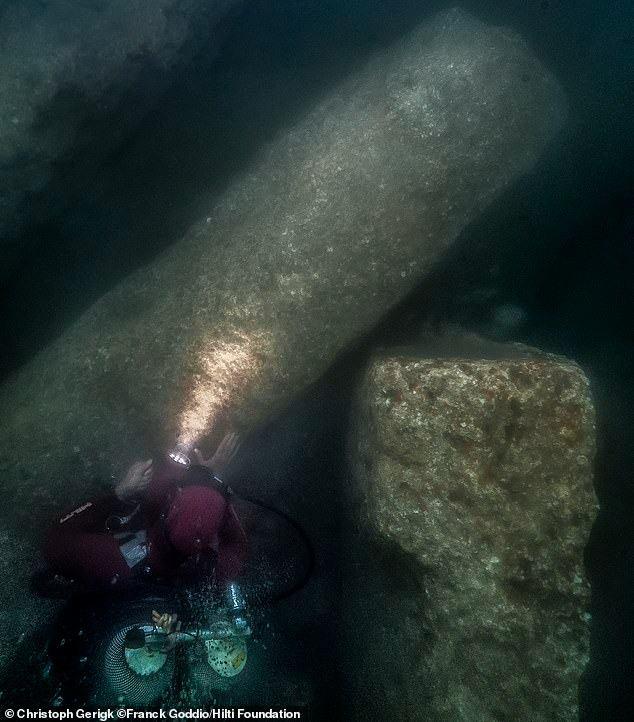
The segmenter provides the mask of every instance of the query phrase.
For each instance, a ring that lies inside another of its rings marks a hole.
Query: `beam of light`
[[[212,428],[220,416],[235,407],[237,402],[252,388],[254,381],[261,375],[265,359],[270,357],[271,337],[264,333],[249,333],[241,331],[233,331],[229,340],[220,340],[216,338],[204,342],[197,355],[197,372],[193,379],[192,388],[185,406],[181,413],[179,425],[178,444],[191,449],[196,442]]]

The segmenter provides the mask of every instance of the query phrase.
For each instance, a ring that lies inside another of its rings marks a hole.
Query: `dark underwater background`
[[[535,54],[556,76],[568,95],[570,115],[565,132],[529,176],[507,191],[466,233],[468,242],[460,243],[421,288],[400,305],[363,345],[347,354],[278,421],[246,441],[238,473],[294,515],[310,534],[322,573],[319,583],[275,612],[289,639],[318,652],[304,662],[306,674],[316,679],[319,717],[334,719],[340,706],[337,661],[333,657],[337,632],[325,600],[337,597],[347,581],[338,574],[340,533],[347,520],[339,489],[345,481],[345,435],[351,388],[371,346],[392,344],[416,346],[425,328],[448,325],[474,331],[498,341],[519,341],[575,359],[590,377],[598,413],[599,445],[595,484],[601,507],[585,555],[593,592],[591,661],[582,688],[586,720],[634,719],[634,357],[634,260],[633,115],[634,4],[620,0],[605,2],[550,0],[495,2],[465,0],[458,4],[486,23],[510,26],[528,40]],[[220,51],[211,56],[203,50],[186,66],[175,71],[169,88],[132,134],[122,141],[65,209],[29,225],[17,242],[29,250],[0,288],[0,374],[4,380],[56,337],[101,295],[180,237],[197,215],[201,194],[223,187],[248,164],[258,148],[366,58],[438,10],[455,3],[418,1],[254,0],[231,11]],[[314,610],[315,627],[304,630],[295,618],[294,603]],[[62,170],[53,182],[67,183]]]

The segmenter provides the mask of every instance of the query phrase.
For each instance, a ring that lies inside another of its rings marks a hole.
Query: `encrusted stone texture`
[[[353,454],[354,487],[360,511],[360,532],[377,550],[365,560],[357,558],[357,587],[346,602],[371,638],[366,646],[362,630],[354,642],[372,651],[355,657],[364,660],[356,675],[355,692],[399,720],[530,720],[542,722],[577,719],[578,682],[587,660],[589,644],[589,589],[583,566],[583,552],[596,511],[591,472],[595,446],[594,412],[585,375],[576,364],[553,356],[521,356],[509,359],[377,358],[370,366],[358,397]],[[375,584],[366,577],[382,575]]]
[[[0,444],[0,471],[10,508],[5,510],[8,533],[21,555],[36,557],[35,534],[27,510],[35,505],[43,514],[80,495],[88,480],[120,473],[128,462],[167,448],[177,440],[198,441],[227,424],[246,430],[269,419],[328,368],[338,354],[369,330],[396,303],[423,279],[465,228],[507,186],[530,168],[562,126],[566,110],[560,87],[513,32],[484,25],[456,9],[441,14],[383,52],[320,100],[297,124],[281,132],[255,159],[253,167],[218,197],[211,197],[200,222],[153,263],[133,274],[81,316],[64,334],[0,389],[0,409],[4,430]],[[10,615],[11,624],[0,624],[5,633],[22,626],[13,602],[23,591],[25,570],[20,565],[4,588],[0,608]],[[13,573],[14,557],[5,554],[3,561]]]

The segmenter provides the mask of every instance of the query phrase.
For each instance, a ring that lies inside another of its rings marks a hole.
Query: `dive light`
[[[179,442],[168,454],[168,457],[175,463],[188,468],[191,464],[191,459],[189,455],[190,449],[188,445]]]

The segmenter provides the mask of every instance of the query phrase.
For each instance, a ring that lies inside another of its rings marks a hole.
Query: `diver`
[[[248,629],[245,601],[237,581],[246,559],[247,539],[230,498],[230,489],[219,479],[239,449],[239,438],[234,432],[226,435],[211,458],[205,459],[197,448],[193,464],[181,451],[173,452],[156,465],[152,459],[132,464],[123,478],[109,495],[87,501],[60,516],[46,535],[43,550],[50,576],[95,589],[109,589],[145,581],[174,582],[185,577],[213,577],[237,629]],[[176,615],[155,611],[153,617],[155,624],[169,632],[177,629]]]

